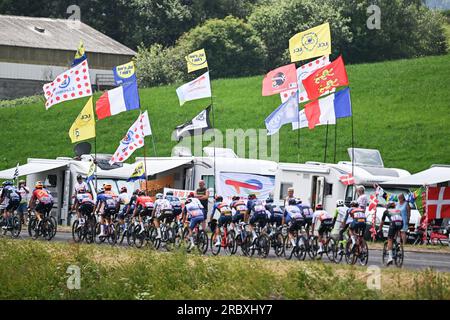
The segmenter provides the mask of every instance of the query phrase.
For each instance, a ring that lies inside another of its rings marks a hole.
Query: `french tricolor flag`
[[[352,109],[350,95],[350,88],[345,88],[345,89],[321,99],[312,102],[306,105],[304,109],[299,112],[300,126],[297,122],[293,123],[293,130],[309,127],[311,129],[318,125],[336,124],[336,118],[343,118],[352,116]]]
[[[138,109],[140,108],[140,104],[139,99],[137,83],[133,82],[131,83],[122,85],[122,86],[106,91],[98,100],[96,104],[96,112],[98,120],[118,114],[122,112]]]

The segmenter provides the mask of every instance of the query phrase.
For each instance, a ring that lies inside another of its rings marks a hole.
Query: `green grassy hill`
[[[380,149],[387,167],[399,167],[414,172],[428,168],[432,163],[450,163],[450,93],[449,86],[450,55],[371,64],[352,65],[347,67],[351,89],[355,129],[355,146]],[[24,163],[28,157],[54,158],[58,156],[73,156],[73,147],[68,136],[68,129],[87,100],[83,99],[57,105],[46,112],[43,101],[10,107],[0,107],[0,144],[2,148],[0,155],[0,169],[15,166],[17,162]],[[213,81],[213,91],[215,97],[216,125],[223,133],[228,128],[265,128],[264,120],[280,103],[280,96],[261,97],[262,76],[238,79],[222,79]],[[170,140],[174,127],[190,119],[209,104],[209,99],[190,102],[180,108],[175,90],[177,85],[145,89],[140,91],[143,108],[148,109],[152,124],[158,155],[168,156],[176,142]],[[118,143],[137,116],[138,112],[132,111],[99,121],[97,128],[97,149],[99,153],[114,153]],[[300,147],[301,161],[323,161],[325,127],[318,127],[314,130],[302,129]],[[297,133],[287,125],[280,132],[280,161],[297,162]],[[346,149],[351,146],[351,123],[350,118],[338,120],[337,160],[348,160]],[[330,127],[329,154],[327,161],[333,161],[334,127]],[[143,150],[136,151],[135,156],[142,156]],[[147,142],[151,149],[151,138],[147,137]]]

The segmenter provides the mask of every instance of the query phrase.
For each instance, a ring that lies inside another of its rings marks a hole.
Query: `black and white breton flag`
[[[211,106],[209,106],[201,112],[195,117],[190,121],[187,122],[180,126],[176,127],[176,137],[179,142],[183,137],[193,135],[201,129],[201,134],[202,133],[211,127],[209,115],[210,115]]]
[[[14,172],[13,180],[17,180],[19,176],[19,164],[18,162],[16,168]]]

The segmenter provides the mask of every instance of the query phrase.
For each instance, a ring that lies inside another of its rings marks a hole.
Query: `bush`
[[[141,46],[138,51],[136,62],[139,71],[138,75],[140,86],[154,86],[188,80],[196,75],[187,75],[186,61],[184,57],[188,54],[199,49],[204,48],[206,52],[209,66],[212,74],[215,78],[247,76],[264,73],[267,60],[267,50],[253,28],[242,20],[230,16],[223,19],[211,19],[201,26],[194,28],[180,38],[174,47],[165,48],[159,44],[155,44],[147,49]]]
[[[444,18],[439,12],[428,9],[418,1],[410,0],[379,0],[375,2],[381,9],[381,29],[370,30],[365,26],[369,15],[366,8],[374,2],[370,0],[350,0],[341,3],[344,7],[343,14],[352,18],[349,24],[353,38],[351,45],[346,50],[347,60],[354,62],[369,62],[405,58],[410,58],[428,55],[442,54],[446,52],[446,41],[443,28]]]
[[[263,40],[268,50],[268,56],[271,69],[290,62],[289,51],[289,39],[297,33],[329,21],[331,27],[333,52],[336,54],[343,50],[351,40],[351,34],[346,24],[351,20],[342,16],[340,6],[334,6],[330,1],[324,0],[319,2],[312,0],[276,0],[267,4],[257,7],[249,18],[249,22],[257,31]]]

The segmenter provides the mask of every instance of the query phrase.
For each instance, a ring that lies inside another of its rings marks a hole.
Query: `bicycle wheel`
[[[396,252],[396,256],[395,263],[397,267],[401,268],[403,264],[404,257],[404,253],[403,244],[401,243],[397,243],[395,244]]]
[[[161,238],[158,239],[157,236],[158,234],[157,229],[154,225],[150,226],[148,230],[149,238],[150,242],[157,251],[160,247],[161,243]]]
[[[144,229],[141,233],[142,228],[141,225],[135,225],[132,231],[133,242],[135,247],[138,248],[142,248],[145,242],[145,240],[146,234],[145,236],[146,231]]]
[[[258,255],[263,258],[265,258],[268,256],[270,249],[270,241],[269,237],[265,234],[261,234],[258,238]]]
[[[284,246],[283,237],[281,233],[276,233],[271,242],[271,245],[274,249],[275,254],[277,257],[281,257],[283,255],[284,251]]]
[[[83,237],[83,235],[82,235],[84,227],[79,227],[79,221],[78,219],[74,221],[72,225],[72,237],[74,242],[77,243],[81,242]]]
[[[53,239],[55,226],[53,224],[52,220],[48,218],[44,218],[41,225],[42,235],[43,235],[45,240],[49,241]]]
[[[98,221],[95,226],[94,238],[95,243],[98,244],[102,244],[106,239],[106,237],[104,236],[99,236],[101,232],[101,225]]]
[[[34,229],[36,225],[36,221],[37,221],[35,217],[31,217],[28,223],[28,233],[30,237],[33,237],[34,233]]]
[[[50,220],[52,223],[53,227],[52,232],[53,230],[52,237],[53,239],[56,235],[57,231],[57,226],[58,224],[56,218],[52,216],[50,216]]]
[[[288,236],[287,236],[285,237],[284,238],[283,244],[284,250],[284,255],[286,260],[290,260],[294,254],[295,248],[292,243]]]
[[[345,259],[347,263],[347,264],[352,265],[356,262],[356,257],[354,253],[354,248],[352,248],[352,241],[348,241],[345,248]]]
[[[334,254],[334,262],[337,264],[339,264],[342,260],[345,254],[345,247],[342,241],[337,241],[339,242],[335,243]]]
[[[208,237],[205,231],[201,230],[198,235],[197,238],[197,247],[200,253],[204,254],[207,252],[208,248]]]
[[[334,239],[330,238],[329,238],[326,244],[324,249],[329,260],[329,261],[334,262],[335,255],[335,251],[336,245]]]
[[[299,237],[297,243],[297,249],[295,254],[298,260],[305,260],[308,250],[308,243],[306,238],[303,235]]]
[[[12,217],[12,231],[11,229],[12,237],[14,238],[18,238],[21,232],[22,227],[21,218],[16,215]]]
[[[361,237],[360,241],[363,243],[360,243],[359,248],[358,260],[360,264],[360,265],[364,266],[368,264],[369,255],[369,251],[367,243]]]
[[[237,236],[235,231],[234,230],[230,230],[228,234],[228,247],[231,255],[234,255],[237,251],[238,246],[237,241]]]
[[[218,235],[214,233],[211,237],[210,240],[210,245],[212,254],[216,256],[220,253],[221,248],[221,244],[217,246],[216,247],[216,242],[219,236]]]
[[[107,224],[107,229],[108,235],[107,240],[108,238],[108,243],[113,246],[117,243],[117,235],[116,230],[114,224],[109,224],[108,226]]]
[[[175,230],[171,227],[170,226],[166,228],[167,240],[165,243],[165,247],[167,251],[172,251],[175,247]]]
[[[241,250],[243,255],[246,256],[250,256],[250,248],[252,244],[252,242],[251,238],[247,233],[243,232],[242,232],[240,236],[241,238]]]
[[[84,237],[84,239],[88,245],[94,242],[95,233],[95,229],[96,223],[95,219],[88,219],[83,229]]]
[[[318,249],[318,244],[317,237],[311,237],[309,238],[308,249],[308,254],[310,258],[314,260],[316,258]]]

